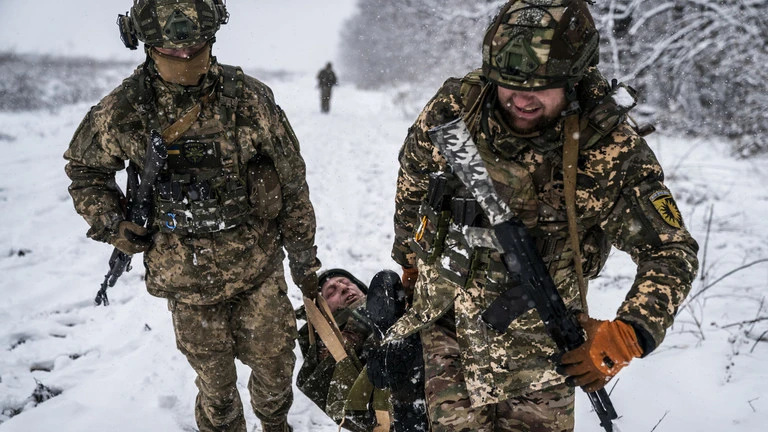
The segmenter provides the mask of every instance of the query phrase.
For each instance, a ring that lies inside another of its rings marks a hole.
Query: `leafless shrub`
[[[5,52],[0,54],[0,74],[3,78],[0,82],[0,111],[25,111],[43,109],[54,109],[66,105],[89,101],[96,101],[118,85],[122,78],[130,73],[134,65],[126,63],[101,61],[84,58],[72,58],[31,55],[23,55]]]

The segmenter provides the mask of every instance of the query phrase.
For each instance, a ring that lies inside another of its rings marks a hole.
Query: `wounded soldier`
[[[389,391],[375,390],[366,373],[369,354],[386,331],[405,311],[407,299],[399,276],[394,272],[385,270],[375,274],[369,287],[345,269],[331,269],[319,274],[320,307],[308,306],[315,311],[325,310],[332,315],[332,319],[317,319],[303,307],[297,311],[297,317],[309,320],[299,331],[299,343],[304,359],[297,380],[297,387],[334,420],[346,429],[356,432],[405,431],[428,431],[423,392],[423,364],[420,343],[392,354],[406,367],[401,378],[389,382]],[[338,360],[340,347],[343,359]]]

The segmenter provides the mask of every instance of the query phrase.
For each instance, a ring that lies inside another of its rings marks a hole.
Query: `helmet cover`
[[[228,14],[222,0],[135,0],[130,15],[136,38],[149,46],[172,49],[178,49],[193,46],[211,40],[222,24],[226,23],[228,19]]]
[[[597,65],[599,36],[592,17],[584,0],[512,0],[503,7],[486,32],[483,44],[483,73],[490,80],[503,87],[527,90],[535,90],[559,87],[571,87],[582,78],[587,67]]]

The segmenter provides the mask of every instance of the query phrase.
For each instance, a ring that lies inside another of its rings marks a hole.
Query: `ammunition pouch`
[[[415,252],[417,256],[428,264],[432,265],[442,253],[451,218],[451,211],[441,211],[439,214],[433,209],[425,203],[422,203],[420,210],[421,222],[413,239],[411,239],[411,249]]]
[[[451,207],[452,197],[458,184],[456,179],[443,173],[431,173],[429,179],[429,185],[426,199],[422,204],[420,210],[420,223],[415,233],[411,247],[417,255],[428,264],[433,264],[442,253],[449,225],[452,218]]]
[[[427,197],[420,207],[420,224],[410,244],[412,250],[419,258],[429,265],[436,265],[440,275],[459,286],[466,287],[476,278],[484,278],[487,283],[505,287],[516,282],[516,275],[509,275],[501,260],[500,254],[489,243],[488,247],[470,246],[463,231],[464,227],[488,228],[489,224],[479,204],[471,197],[453,196],[456,189],[451,174],[431,174]],[[597,227],[584,234],[580,243],[584,265],[584,275],[588,278],[595,278],[607,260],[611,246],[604,232]],[[547,235],[537,238],[537,246],[544,261],[552,271],[572,266],[572,253],[566,246],[568,239],[563,235]]]
[[[227,178],[223,182],[221,177],[208,180],[201,179],[189,174],[171,174],[163,176],[157,185],[154,224],[160,232],[191,234],[203,234],[226,230],[242,224],[250,217],[251,211],[247,190],[244,184],[236,178]]]
[[[474,278],[482,276],[494,283],[506,283],[509,275],[500,260],[498,253],[489,248],[477,247],[471,249],[462,231],[462,227],[488,225],[481,207],[473,198],[453,195],[458,186],[456,177],[443,173],[432,173],[430,177],[427,199],[421,205],[419,214],[421,222],[410,244],[417,257],[430,265],[436,264],[439,258],[443,257],[437,267],[441,276],[460,286],[467,286]]]

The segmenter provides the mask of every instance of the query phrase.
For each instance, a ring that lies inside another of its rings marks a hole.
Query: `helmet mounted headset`
[[[117,21],[121,39],[126,47],[132,50],[137,49],[140,42],[152,47],[175,49],[185,48],[212,40],[220,27],[228,22],[229,16],[226,7],[225,0],[134,0],[134,6],[124,15],[119,13]]]
[[[599,62],[599,36],[592,17],[584,0],[512,0],[504,6],[488,28],[483,41],[483,57],[482,70],[485,77],[498,86],[515,90],[534,91],[552,88],[565,88],[567,99],[571,102],[576,100],[575,86],[582,78],[587,68]]]

